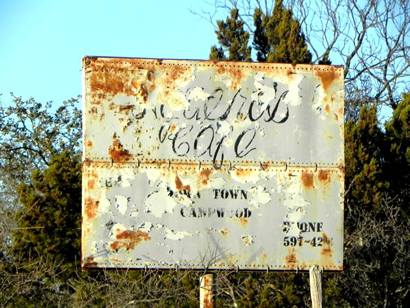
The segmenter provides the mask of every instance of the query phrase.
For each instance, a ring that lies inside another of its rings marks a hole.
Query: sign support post
[[[311,300],[312,302],[312,308],[321,308],[322,306],[322,296],[321,275],[321,271],[319,267],[320,266],[315,265],[311,267],[310,267],[309,271]]]
[[[214,306],[214,289],[213,285],[214,275],[211,273],[203,275],[200,278],[200,308],[213,308]]]

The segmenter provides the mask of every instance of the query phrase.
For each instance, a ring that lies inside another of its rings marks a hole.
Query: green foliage
[[[300,23],[293,17],[291,10],[284,8],[283,1],[277,0],[275,4],[272,14],[267,16],[259,8],[255,9],[254,14],[253,46],[256,51],[257,61],[262,62],[305,63],[311,63],[311,54],[308,50],[308,47],[301,29]],[[218,21],[216,34],[220,47],[214,46],[211,48],[210,59],[215,60],[220,60],[225,59],[239,61],[251,61],[251,49],[248,45],[250,34],[244,30],[244,22],[241,20],[238,9],[234,8],[226,21]],[[323,64],[330,62],[328,57],[324,57]],[[227,51],[228,57],[224,56]]]
[[[345,208],[345,272],[333,276],[328,281],[328,286],[325,290],[325,296],[327,303],[332,303],[353,306],[387,306],[403,307],[408,296],[407,285],[409,285],[408,268],[410,261],[410,228],[409,219],[406,213],[408,206],[408,182],[403,182],[409,175],[408,165],[403,158],[407,149],[405,132],[408,122],[399,120],[409,118],[404,115],[408,103],[406,95],[404,100],[399,105],[392,119],[386,126],[387,131],[383,132],[377,122],[375,107],[363,106],[360,111],[359,120],[349,120],[345,126],[346,187]]]
[[[79,103],[79,97],[73,98],[66,101],[54,108],[51,102],[44,104],[36,101],[32,98],[25,100],[17,96],[12,96],[12,101],[8,103],[0,102],[0,223],[0,251],[8,255],[11,243],[11,229],[17,227],[14,217],[16,212],[20,207],[17,194],[17,188],[22,183],[29,184],[32,178],[32,171],[41,171],[48,167],[52,156],[63,151],[72,154],[79,153],[81,138],[81,112],[78,107]]]
[[[229,17],[227,17],[226,21],[218,21],[217,23],[218,29],[216,33],[219,44],[220,43],[221,47],[212,46],[210,54],[210,59],[215,60],[219,60],[226,59],[232,61],[251,61],[251,49],[252,48],[248,47],[249,33],[244,30],[244,23],[240,18],[239,13],[237,9],[232,9]],[[225,57],[225,52],[227,52],[229,56]]]
[[[365,207],[367,208],[380,205],[384,193],[388,187],[388,182],[384,179],[382,167],[383,134],[378,125],[377,120],[377,111],[375,107],[370,107],[364,106],[361,111],[358,122],[350,121],[345,124],[345,150],[346,172],[347,194],[348,204],[354,205],[353,209],[349,208],[348,210],[353,210],[359,207]]]
[[[387,165],[386,171],[386,175],[391,183],[391,191],[392,197],[400,199],[403,204],[409,204],[410,196],[410,189],[409,185],[410,181],[410,93],[403,94],[403,99],[394,111],[392,118],[386,125],[386,132],[388,140],[386,161]],[[405,207],[403,210],[409,215],[409,207]]]
[[[257,8],[254,13],[254,25],[255,27],[253,41],[253,45],[257,52],[257,61],[262,62],[267,62],[267,56],[271,48],[266,34],[266,27],[267,21],[270,17],[265,16],[261,9]]]
[[[255,27],[253,45],[257,52],[257,60],[260,62],[277,62],[297,64],[298,63],[311,63],[312,56],[308,49],[308,47],[301,29],[300,23],[293,17],[291,10],[284,7],[282,0],[276,0],[272,15],[268,16],[264,15],[260,9],[256,9],[254,13],[254,23]]]
[[[51,156],[64,150],[73,153],[78,153],[80,149],[81,131],[81,112],[77,106],[79,103],[79,97],[70,99],[64,102],[57,108],[53,110],[51,101],[45,104],[36,101],[32,98],[24,101],[21,97],[13,96],[13,100],[11,104],[7,105],[4,104],[0,105],[0,170],[7,175],[8,179],[15,184],[22,181],[24,182],[30,179],[32,170],[42,170],[50,163]]]
[[[396,108],[393,113],[392,119],[388,122],[386,126],[386,130],[390,139],[390,152],[396,156],[396,160],[400,160],[402,163],[407,162],[408,166],[410,163],[410,93],[404,93],[402,102]]]
[[[21,184],[18,190],[18,194],[21,205],[16,217],[18,226],[13,235],[13,247],[14,253],[27,259],[39,255],[49,255],[59,262],[69,263],[79,260],[80,242],[81,198],[81,165],[78,156],[65,151],[60,154],[52,155],[49,167],[43,171],[34,171],[30,184]]]

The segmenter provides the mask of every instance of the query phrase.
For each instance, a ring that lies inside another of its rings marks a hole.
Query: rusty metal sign
[[[84,87],[83,221],[82,226],[82,266],[86,268],[167,268],[273,270],[304,269],[317,264],[326,270],[341,270],[343,266],[343,197],[344,193],[343,68],[330,66],[166,60],[148,59],[87,57],[83,59]]]

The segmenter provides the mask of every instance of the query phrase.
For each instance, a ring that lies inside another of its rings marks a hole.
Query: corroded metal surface
[[[200,308],[213,308],[214,306],[213,285],[214,283],[213,274],[206,274],[200,277],[200,298],[199,300]]]
[[[343,198],[344,182],[343,127],[343,69],[336,67],[324,66],[137,59],[85,57],[84,62],[84,144],[83,187],[82,264],[85,268],[108,267],[200,268],[279,269],[306,269],[315,264],[330,270],[341,270],[343,262]]]

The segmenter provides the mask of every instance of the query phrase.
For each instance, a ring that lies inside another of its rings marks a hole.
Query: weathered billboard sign
[[[83,61],[84,79],[84,122],[82,264],[86,268],[112,267],[143,268],[276,269],[307,269],[314,264],[329,270],[341,270],[343,263],[343,205],[344,183],[343,108],[343,68],[326,66],[142,59],[86,57]]]

